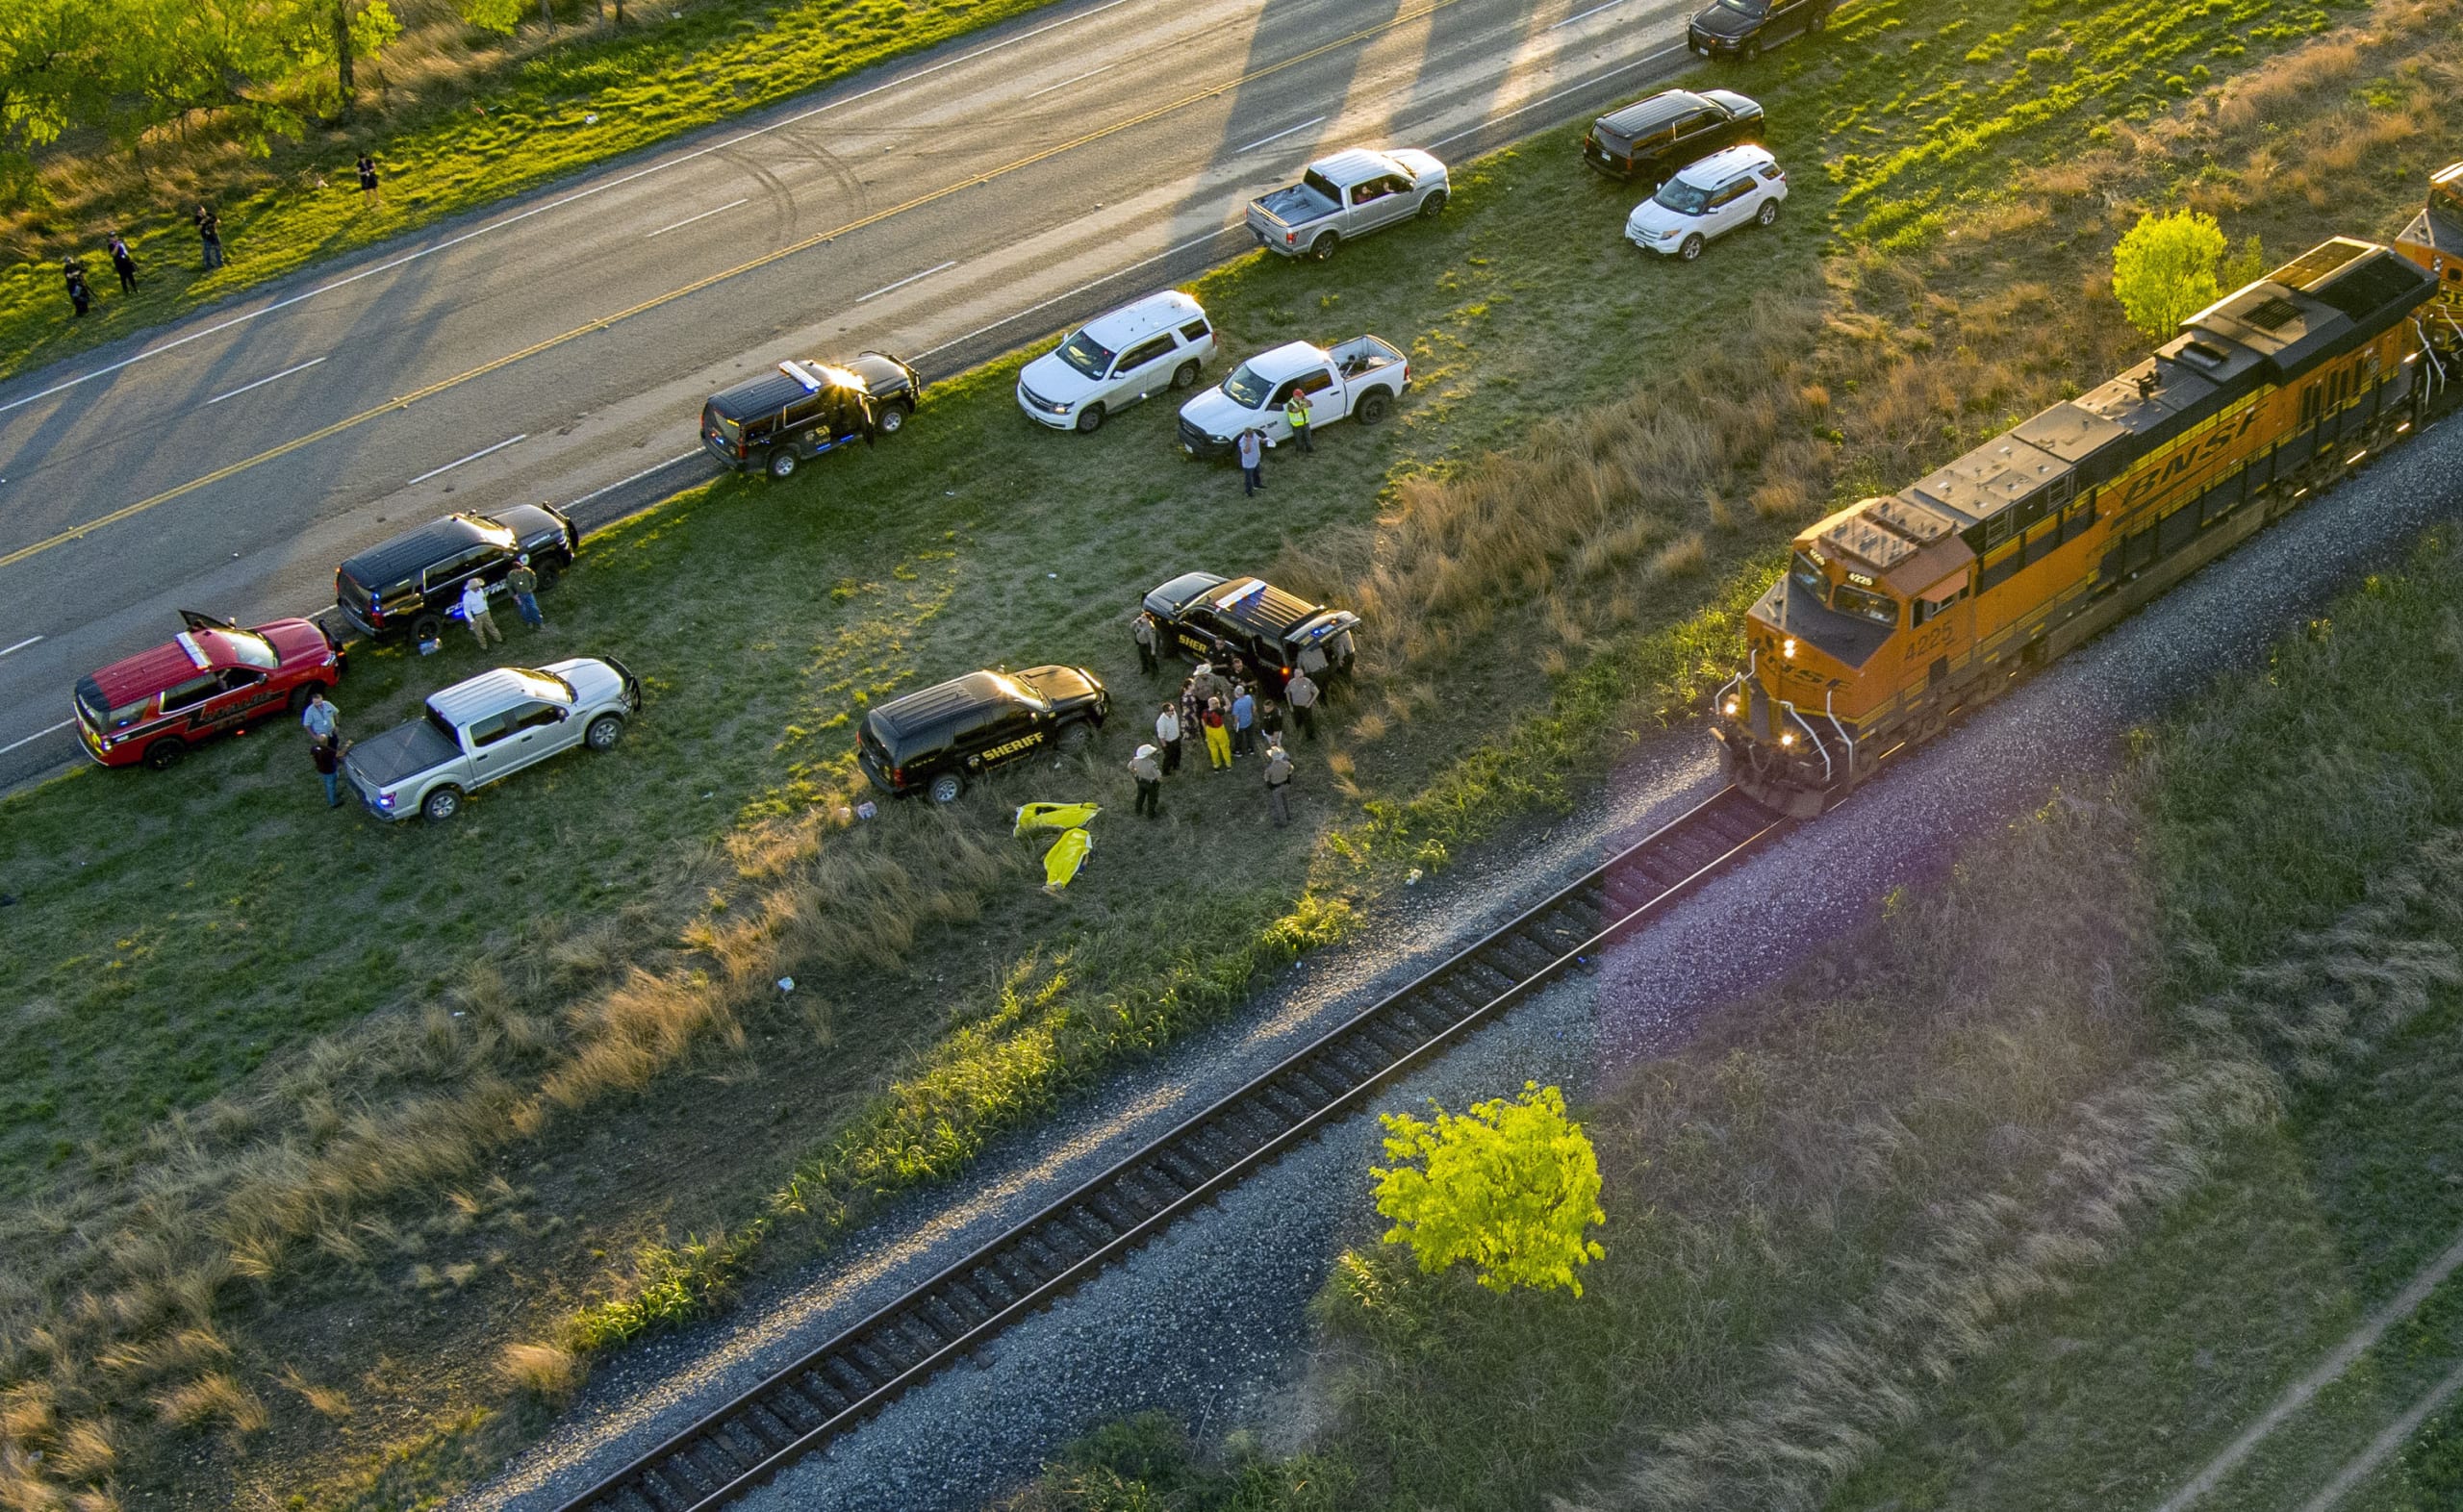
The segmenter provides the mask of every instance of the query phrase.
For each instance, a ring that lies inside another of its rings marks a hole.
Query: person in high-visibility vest
[[[1310,436],[1311,406],[1307,392],[1295,389],[1285,406],[1285,413],[1292,436],[1304,454],[1313,454],[1313,446]]]

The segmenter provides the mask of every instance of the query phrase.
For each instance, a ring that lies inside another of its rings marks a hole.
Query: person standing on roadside
[[[203,267],[207,270],[216,269],[224,265],[225,258],[219,231],[219,215],[201,204],[196,210],[196,223],[202,249]]]
[[[1141,817],[1155,819],[1160,816],[1160,794],[1163,772],[1156,761],[1156,747],[1149,743],[1139,746],[1129,767],[1136,785],[1135,812]]]
[[[1316,685],[1305,667],[1295,669],[1285,685],[1284,697],[1291,710],[1293,720],[1305,740],[1314,743],[1314,711],[1319,694]]]
[[[91,301],[90,290],[87,285],[84,266],[79,260],[72,256],[63,260],[63,274],[66,292],[71,301],[74,315],[81,318],[89,313]]]
[[[1269,697],[1258,700],[1257,721],[1257,729],[1266,745],[1270,747],[1282,744],[1284,722],[1281,706]]]
[[[1202,736],[1202,717],[1204,701],[1193,676],[1184,679],[1180,697],[1181,710],[1179,722],[1184,739],[1192,735]]]
[[[107,238],[107,249],[124,292],[134,292],[137,287],[137,262],[121,235],[114,231]]]
[[[502,643],[504,638],[493,619],[485,585],[480,576],[475,574],[467,580],[460,600],[463,616],[482,649],[488,646],[492,636],[496,643]]]
[[[1202,728],[1211,771],[1229,770],[1232,765],[1231,736],[1219,699],[1209,699],[1202,717]]]
[[[362,192],[364,206],[382,204],[377,168],[369,155],[363,151],[357,158],[356,168],[359,186]]]
[[[1142,673],[1153,676],[1160,669],[1156,651],[1157,625],[1152,615],[1141,611],[1133,622],[1132,633],[1136,645]]]
[[[1161,769],[1165,776],[1179,771],[1181,759],[1181,729],[1179,705],[1173,701],[1163,702],[1155,722],[1155,743],[1161,756]]]
[[[1231,707],[1234,755],[1252,755],[1256,753],[1255,731],[1256,703],[1246,684],[1237,684]]]
[[[1244,481],[1244,496],[1251,496],[1265,487],[1261,472],[1263,446],[1261,432],[1253,427],[1242,432],[1236,442],[1236,451]]]
[[[329,733],[312,743],[312,760],[321,780],[329,808],[343,806],[340,792],[340,762],[346,746],[338,734]]]
[[[535,599],[538,582],[527,553],[518,555],[516,564],[505,578],[505,585],[513,597],[518,613],[524,623],[535,631],[544,628],[544,617]]]
[[[1304,455],[1314,455],[1310,431],[1312,409],[1308,395],[1305,391],[1295,389],[1285,407],[1285,416],[1293,438]]]
[[[1275,827],[1286,827],[1290,819],[1287,791],[1294,769],[1292,761],[1282,746],[1278,743],[1267,746],[1264,778],[1267,793],[1269,816]]]
[[[312,743],[335,736],[338,732],[340,714],[338,707],[329,701],[321,688],[316,688],[311,690],[301,717],[301,724],[310,733]]]

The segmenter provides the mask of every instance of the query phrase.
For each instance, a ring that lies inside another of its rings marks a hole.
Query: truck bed
[[[346,767],[374,789],[389,787],[451,761],[460,755],[459,745],[424,718],[410,721],[353,744],[345,758]]]
[[[1406,359],[1400,350],[1373,335],[1363,335],[1328,349],[1328,357],[1347,383],[1382,367],[1401,363]]]
[[[1333,214],[1339,207],[1309,185],[1303,183],[1273,191],[1254,202],[1253,207],[1278,225],[1287,227],[1308,223]]]

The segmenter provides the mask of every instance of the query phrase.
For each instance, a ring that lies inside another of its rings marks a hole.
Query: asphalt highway
[[[716,470],[696,453],[698,406],[712,391],[782,358],[886,349],[941,377],[1245,250],[1241,206],[1322,152],[1343,145],[1425,146],[1455,162],[1681,71],[1686,0],[1079,0],[285,282],[144,336],[0,385],[0,788],[74,763],[67,693],[82,672],[167,638],[183,606],[255,620],[328,606],[335,563],[404,527],[447,512],[546,499],[574,506],[585,527],[640,508]]]

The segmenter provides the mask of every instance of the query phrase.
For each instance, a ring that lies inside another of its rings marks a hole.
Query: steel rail
[[[1008,1326],[1043,1308],[1298,1144],[1361,1108],[1382,1086],[1436,1055],[1791,825],[1730,786],[1480,939],[1037,1213],[563,1504],[565,1512],[705,1512],[759,1486],[940,1371],[978,1351]]]

